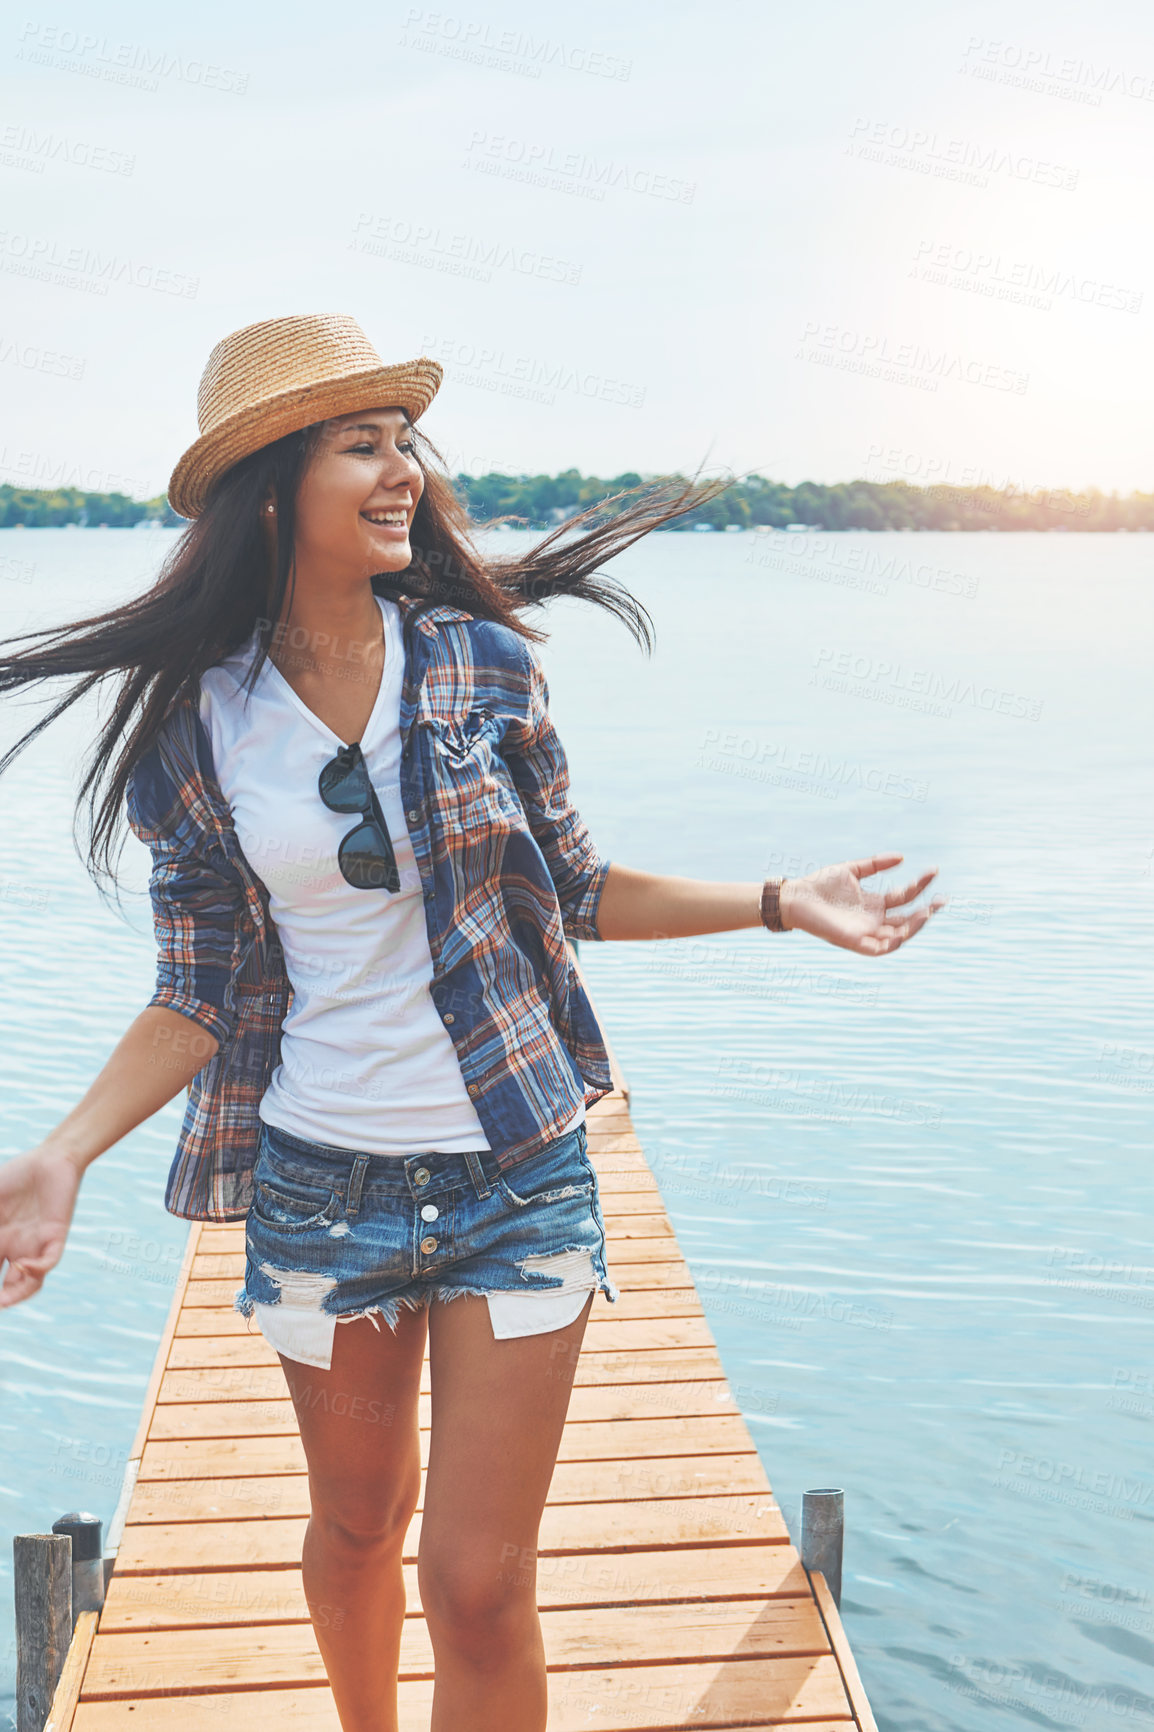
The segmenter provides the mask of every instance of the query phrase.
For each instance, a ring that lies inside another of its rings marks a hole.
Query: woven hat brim
[[[413,423],[423,414],[438,391],[444,373],[439,363],[423,356],[411,362],[366,371],[281,392],[243,408],[194,442],[175,465],[168,487],[168,502],[179,517],[191,519],[200,516],[213,485],[233,464],[279,438],[321,420],[363,409],[394,406],[403,408]]]

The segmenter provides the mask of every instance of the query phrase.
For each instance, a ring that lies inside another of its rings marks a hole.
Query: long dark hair
[[[269,444],[232,466],[216,481],[202,514],[178,537],[150,590],[109,612],[0,640],[0,694],[61,677],[76,679],[71,688],[0,759],[0,775],[41,731],[107,677],[121,676],[111,715],[95,739],[77,799],[74,834],[87,800],[88,837],[81,854],[100,890],[114,878],[125,833],[120,818],[130,771],[151,746],[180,695],[208,669],[258,634],[252,680],[267,659],[269,631],[292,601],[295,511],[298,490],[326,423],[320,422]],[[423,607],[446,603],[508,626],[535,642],[548,636],[522,619],[523,611],[558,595],[574,596],[604,607],[625,623],[647,654],[653,647],[648,611],[618,582],[598,569],[637,540],[727,489],[733,478],[704,483],[679,478],[624,490],[566,520],[520,557],[485,558],[473,543],[469,518],[435,446],[414,426],[411,433],[424,484],[414,515],[409,567],[371,579],[377,594],[411,594]],[[271,561],[261,527],[261,505],[272,495],[276,505],[276,556]]]

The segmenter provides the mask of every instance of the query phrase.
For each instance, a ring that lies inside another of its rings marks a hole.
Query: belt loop
[[[362,1153],[355,1160],[350,1179],[347,1208],[347,1215],[354,1215],[358,1213],[363,1185],[371,1157]]]
[[[487,1182],[479,1155],[479,1151],[473,1150],[468,1150],[463,1153],[478,1196],[483,1201],[491,1195],[491,1188]]]

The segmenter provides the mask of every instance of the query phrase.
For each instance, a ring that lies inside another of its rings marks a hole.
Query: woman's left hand
[[[827,866],[803,878],[784,880],[780,904],[783,923],[788,930],[802,930],[835,945],[866,955],[887,955],[915,934],[946,902],[940,896],[921,908],[905,910],[937,876],[934,868],[898,891],[869,892],[862,889],[861,880],[900,864],[904,856],[889,854],[864,860]]]

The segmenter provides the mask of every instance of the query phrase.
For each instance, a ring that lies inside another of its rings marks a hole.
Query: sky
[[[350,312],[387,362],[428,355],[444,364],[444,384],[422,424],[455,471],[756,472],[787,482],[865,479],[1043,488],[1152,489],[1150,425],[1154,252],[1149,210],[1154,148],[1154,21],[1147,4],[934,4],[913,0],[685,4],[464,0],[457,12],[410,4],[203,4],[176,12],[145,5],[29,0],[0,24],[0,481],[157,495],[196,431],[196,384],[213,343],[244,324],[290,312]]]

